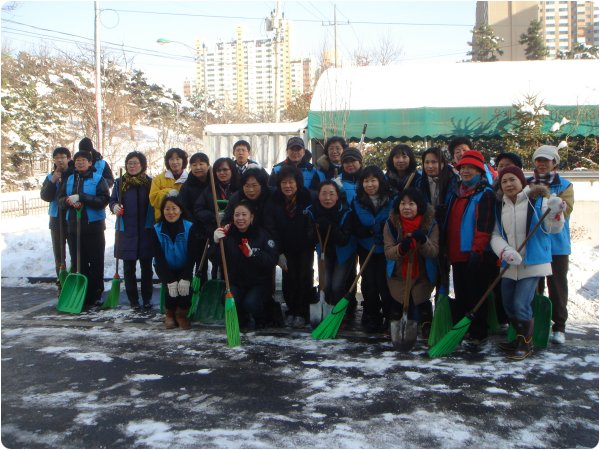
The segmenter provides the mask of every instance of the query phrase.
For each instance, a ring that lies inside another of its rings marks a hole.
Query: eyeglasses
[[[220,168],[215,171],[218,173],[228,172],[232,171],[228,168]]]
[[[127,161],[127,166],[136,166],[141,165],[141,163],[137,161],[129,161],[128,163]]]

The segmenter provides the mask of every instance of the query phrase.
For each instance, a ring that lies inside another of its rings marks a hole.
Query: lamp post
[[[205,125],[209,124],[208,123],[208,101],[207,84],[206,61],[206,46],[203,42],[202,46],[203,50],[203,56],[204,90],[204,98],[205,120]],[[183,42],[175,40],[166,39],[161,37],[156,40],[159,45],[176,44],[182,45],[193,52],[194,60],[197,65],[198,62],[198,49],[191,46]]]

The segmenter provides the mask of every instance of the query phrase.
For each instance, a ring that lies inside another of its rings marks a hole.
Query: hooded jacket
[[[160,210],[161,204],[165,196],[173,189],[180,191],[188,176],[188,172],[184,169],[177,181],[171,171],[168,168],[166,171],[154,177],[152,180],[149,196],[150,202],[154,209],[155,213],[155,219],[157,222],[160,218]]]
[[[48,213],[49,215],[49,229],[59,229],[59,196],[61,185],[61,183],[65,183],[68,178],[74,171],[74,162],[70,160],[65,171],[61,176],[61,182],[57,181],[53,183],[51,180],[53,172],[48,174],[43,183],[40,194],[41,199],[49,203]],[[64,226],[66,226],[66,210],[60,207],[61,216]]]

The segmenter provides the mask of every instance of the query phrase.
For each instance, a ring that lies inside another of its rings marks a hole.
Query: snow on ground
[[[40,215],[14,218],[3,218],[0,222],[0,266],[3,286],[29,286],[28,277],[55,277],[52,249],[47,216]],[[569,282],[569,323],[598,322],[599,266],[599,246],[590,246],[586,239],[573,242],[568,276]],[[115,215],[107,214],[105,237],[106,241],[104,278],[113,278],[115,269],[114,248],[114,235]],[[110,282],[105,282],[105,291],[110,290]],[[280,270],[277,268],[277,281],[280,282]],[[51,284],[45,284],[50,289],[55,289]],[[67,254],[67,266],[69,260]]]

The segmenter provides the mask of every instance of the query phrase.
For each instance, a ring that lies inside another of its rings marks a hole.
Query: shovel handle
[[[214,208],[215,212],[215,216],[217,227],[220,227],[221,223],[219,213],[214,175],[212,165],[209,169],[209,176],[212,194]],[[221,257],[223,268],[223,274],[225,282],[226,288],[226,292],[231,292],[230,287],[227,266],[224,245],[222,238],[219,242]]]
[[[409,259],[407,270],[406,285],[404,292],[403,305],[403,317],[405,317],[408,312],[409,307],[410,303],[410,294],[412,286],[411,287],[412,281],[412,269],[413,261],[412,263],[413,253],[411,252],[406,256],[411,259]]]
[[[373,244],[370,249],[365,260],[361,266],[351,286],[345,295],[345,297],[349,296],[352,291],[353,291],[357,284],[359,279],[371,258],[376,246]]]

